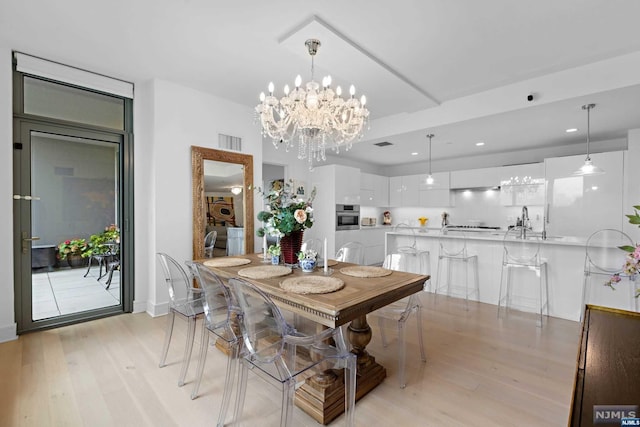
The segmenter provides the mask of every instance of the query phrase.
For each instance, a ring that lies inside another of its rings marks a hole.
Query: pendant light
[[[587,155],[584,163],[578,170],[573,173],[573,176],[586,176],[604,174],[604,170],[594,165],[590,157],[590,110],[594,108],[596,104],[590,103],[592,104],[586,104],[582,106],[582,109],[587,111]]]
[[[426,179],[426,184],[429,185],[433,185],[434,183],[434,179],[432,175],[431,168],[431,141],[434,134],[430,134],[426,135],[429,140],[429,164],[428,175]]]

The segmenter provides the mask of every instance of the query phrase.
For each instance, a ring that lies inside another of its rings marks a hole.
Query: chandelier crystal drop
[[[324,77],[321,85],[314,80],[314,57],[321,44],[319,40],[309,39],[305,43],[311,58],[311,80],[303,85],[301,76],[296,76],[294,89],[290,90],[287,84],[284,88],[284,96],[279,99],[274,96],[274,83],[269,83],[268,94],[260,93],[260,103],[255,107],[256,119],[261,123],[263,135],[271,138],[276,149],[283,144],[287,152],[295,144],[296,138],[298,145],[298,159],[308,159],[309,169],[313,169],[313,161],[326,161],[326,147],[331,147],[338,155],[341,148],[349,151],[354,140],[362,137],[364,125],[368,123],[369,110],[365,107],[367,98],[363,95],[358,100],[355,96],[355,87],[351,85],[348,98],[343,98],[340,86],[333,90],[331,76]]]

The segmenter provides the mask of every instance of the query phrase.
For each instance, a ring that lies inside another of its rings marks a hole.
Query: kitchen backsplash
[[[388,209],[391,213],[393,225],[405,223],[411,226],[419,226],[418,218],[422,216],[429,218],[427,228],[439,228],[441,224],[441,215],[445,210],[449,215],[449,225],[471,225],[479,222],[485,226],[495,226],[506,230],[509,225],[515,225],[517,220],[522,214],[522,206],[505,206],[501,204],[499,190],[455,192],[455,207],[429,208],[404,207]],[[534,231],[542,231],[543,225],[544,206],[540,205],[527,206],[531,225]],[[382,224],[383,213],[386,209],[362,206],[361,211],[361,217],[376,217],[378,224]]]

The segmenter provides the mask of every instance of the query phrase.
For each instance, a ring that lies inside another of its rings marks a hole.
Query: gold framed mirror
[[[243,170],[242,196],[243,208],[242,222],[244,229],[244,253],[248,254],[254,252],[253,189],[253,156],[239,153],[194,146],[191,147],[192,161],[193,225],[193,259],[204,259],[204,240],[206,232],[208,219],[206,206],[205,183],[205,161],[211,161],[241,165]]]

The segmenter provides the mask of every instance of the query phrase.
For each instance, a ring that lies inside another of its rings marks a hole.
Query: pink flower
[[[307,215],[304,209],[298,209],[294,212],[294,216],[296,220],[299,224],[303,224],[307,219]]]
[[[72,242],[70,240],[66,240],[65,243],[67,245],[68,245]]]
[[[640,245],[637,245],[635,250],[633,251],[632,255],[636,260],[640,259]]]

